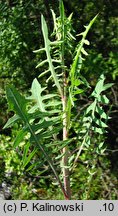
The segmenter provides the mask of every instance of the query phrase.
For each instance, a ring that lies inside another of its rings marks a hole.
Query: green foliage
[[[50,126],[54,126],[54,124],[58,125],[57,117],[55,122],[53,117],[53,121],[47,121],[42,119],[45,117],[47,117],[51,114],[49,113],[38,112],[36,111],[32,113],[30,109],[29,113],[26,108],[27,104],[27,100],[17,92],[15,88],[12,85],[11,87],[7,87],[6,93],[7,91],[7,96],[9,103],[9,109],[14,111],[18,116],[18,118],[17,119],[15,115],[14,122],[19,119],[23,121],[24,125],[22,129],[19,133],[15,141],[14,146],[16,147],[22,140],[26,134],[28,132],[29,132],[31,136],[30,138],[31,142],[35,143],[37,148],[38,146],[49,162],[52,167],[53,169],[53,167],[48,157],[48,156],[43,147],[40,143],[39,141],[40,141],[44,138],[50,137],[51,135],[60,130],[60,127],[53,131],[48,131],[48,127]],[[9,124],[6,124],[4,128],[10,127],[13,123],[13,116],[10,122],[10,119],[8,123]],[[34,121],[37,120],[38,118],[38,123],[37,123],[33,125]],[[47,128],[47,132],[46,130]]]
[[[117,178],[113,177],[110,171],[110,166],[111,166],[109,161],[106,157],[105,155],[99,156],[95,154],[97,153],[93,153],[93,149],[89,149],[89,153],[87,150],[86,152],[82,154],[79,161],[79,165],[75,168],[75,172],[71,174],[72,180],[73,196],[74,194],[73,199],[80,200],[101,200],[106,199],[108,200],[117,199],[117,194],[116,190],[117,184]],[[82,155],[84,156],[84,162],[82,159]],[[78,183],[79,180],[79,185]]]
[[[87,34],[95,20],[96,20],[97,16],[95,16],[89,24],[88,26],[85,26],[85,31],[79,34],[80,35],[82,35],[82,37],[81,41],[77,47],[76,50],[76,54],[74,58],[74,60],[71,67],[70,73],[70,77],[71,85],[69,89],[69,93],[68,106],[67,111],[68,109],[67,117],[68,115],[68,127],[70,127],[69,124],[70,124],[71,108],[72,104],[74,106],[74,98],[76,94],[82,93],[81,89],[78,89],[78,86],[82,83],[83,83],[89,87],[89,85],[86,80],[80,73],[81,68],[83,59],[82,55],[88,55],[84,48],[84,44],[89,45],[89,41],[86,38]]]
[[[33,183],[31,179],[31,178],[32,177],[27,175],[27,171],[24,170],[24,166],[27,164],[23,164],[27,161],[23,160],[24,155],[25,157],[25,153],[22,158],[22,154],[21,154],[28,144],[27,142],[27,138],[22,141],[19,146],[15,149],[13,149],[13,141],[12,141],[16,135],[17,125],[14,131],[13,129],[13,133],[11,137],[2,135],[0,135],[0,166],[1,164],[0,180],[1,186],[4,181],[10,186],[10,190],[12,199],[40,199],[44,198],[44,194],[46,197],[46,194],[36,193],[33,192],[38,188],[44,188],[46,184],[45,181],[38,180],[38,187],[36,183],[37,182],[37,178],[35,181],[35,175],[38,175],[35,170],[35,174],[33,176]],[[34,161],[38,159],[37,158],[35,155],[33,162],[36,162]],[[47,190],[47,188],[44,189]],[[9,154],[9,158],[8,156]]]
[[[55,62],[59,62],[59,60],[51,59],[50,52],[51,46],[50,48],[51,43],[48,38],[48,32],[47,25],[43,16],[41,18],[42,26],[42,30],[44,39],[45,47],[44,49],[41,49],[37,51],[39,52],[43,50],[46,52],[47,59],[38,64],[37,67],[42,66],[43,64],[48,62],[49,66],[49,70],[51,73],[51,75],[48,79],[52,77],[54,80],[55,84],[57,87],[59,91],[60,95],[62,95],[62,91],[60,85],[56,74],[55,71],[54,67],[52,62],[54,61]],[[56,45],[56,42],[54,42],[54,45]],[[48,72],[47,70],[46,72]]]
[[[43,162],[47,169],[43,168],[39,171],[39,175],[51,168],[55,176],[57,181],[60,186],[65,198],[69,198],[64,185],[64,188],[61,181],[63,177],[62,170],[75,172],[79,158],[83,163],[86,162],[87,153],[95,153],[96,157],[92,165],[92,156],[90,161],[88,158],[87,167],[86,191],[82,191],[83,195],[79,198],[85,199],[90,198],[94,199],[100,188],[94,190],[94,186],[99,182],[100,171],[94,184],[92,182],[94,174],[96,173],[97,165],[97,159],[98,155],[103,155],[105,150],[103,137],[107,127],[108,114],[104,111],[104,104],[108,105],[109,101],[104,92],[113,85],[111,84],[104,84],[105,77],[102,73],[92,93],[89,98],[92,100],[87,108],[80,117],[80,119],[76,118],[76,107],[78,106],[80,98],[89,94],[91,89],[90,85],[86,78],[82,72],[82,64],[84,59],[88,54],[85,49],[90,43],[86,38],[89,31],[97,16],[95,16],[85,28],[83,32],[79,34],[82,38],[74,50],[73,45],[76,39],[73,35],[72,20],[72,15],[66,17],[64,10],[64,6],[62,1],[60,1],[60,15],[58,18],[52,9],[54,25],[53,34],[52,32],[53,41],[50,40],[47,24],[42,14],[41,19],[41,23],[44,42],[44,48],[34,51],[40,57],[42,52],[45,52],[36,68],[41,67],[45,70],[39,74],[39,78],[46,77],[46,82],[42,86],[35,77],[32,83],[31,94],[29,97],[22,96],[14,86],[8,86],[6,89],[7,97],[9,105],[9,110],[14,112],[16,114],[9,119],[4,128],[12,127],[16,123],[20,122],[20,129],[14,141],[14,146],[16,149],[25,138],[25,144],[23,148],[22,159],[22,169],[32,172],[37,169],[41,169]],[[30,193],[25,195],[21,194],[20,198],[32,197]],[[24,184],[24,186],[21,185],[21,190],[27,191],[28,186]],[[63,159],[67,160],[66,164],[61,163],[59,162]],[[68,53],[70,53],[70,65],[68,62]],[[71,129],[74,129],[76,133],[71,135]],[[73,125],[73,119],[77,120],[76,124]],[[64,137],[64,131],[69,136]],[[100,54],[97,58],[97,62],[101,57]],[[38,162],[36,162],[37,154],[39,157]],[[46,53],[46,59],[42,60],[42,59]],[[94,146],[95,141],[99,143]],[[115,72],[114,79],[115,79],[117,73]],[[90,187],[93,184],[93,191]],[[65,153],[64,151],[65,147],[67,147]],[[72,178],[71,185],[74,182]],[[15,193],[18,193],[17,188]]]
[[[75,159],[73,167],[74,167],[80,156],[83,149],[88,149],[91,144],[93,138],[91,137],[91,133],[93,135],[98,133],[98,136],[104,134],[106,131],[108,118],[109,118],[106,112],[104,111],[103,106],[104,104],[108,104],[109,102],[109,101],[105,94],[104,96],[103,93],[104,91],[109,88],[113,85],[112,83],[108,84],[104,84],[105,76],[102,74],[99,79],[96,85],[94,90],[90,96],[90,97],[94,97],[94,101],[87,107],[83,116],[82,121],[83,126],[80,131],[80,128],[79,127],[78,133],[80,137],[80,140],[82,137],[82,143]],[[94,149],[94,152],[97,152],[97,154],[103,154],[103,153],[105,150],[103,143],[103,141],[101,140]]]
[[[33,40],[32,34],[30,32],[32,28],[31,22],[28,24],[26,8],[22,6],[22,4],[21,3],[15,7],[9,7],[5,3],[1,3],[0,7],[1,15],[2,13],[0,24],[1,31],[0,54],[0,65],[1,75],[0,77],[4,77],[6,79],[8,78],[17,85],[18,82],[20,86],[28,84],[27,79],[25,80],[26,76],[29,80],[32,79],[33,72],[32,74],[31,69],[33,70],[35,63],[27,63],[28,59],[30,59],[29,61],[34,58],[33,57],[32,50],[34,46],[32,43],[32,49],[29,45],[30,41]],[[26,54],[27,52],[27,58],[23,58]],[[36,27],[37,25],[35,21]]]

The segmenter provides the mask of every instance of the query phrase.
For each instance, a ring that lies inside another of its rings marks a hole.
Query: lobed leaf
[[[42,30],[44,39],[45,47],[47,58],[47,60],[49,64],[49,70],[50,70],[56,86],[57,86],[57,90],[58,89],[61,96],[62,96],[62,90],[57,76],[55,72],[54,67],[52,63],[52,60],[50,54],[50,42],[48,38],[48,30],[46,22],[42,14],[41,18]]]
[[[51,136],[58,132],[63,127],[59,128],[60,127],[55,128],[50,131],[41,133],[36,134],[32,124],[31,125],[30,120],[29,116],[30,116],[27,110],[27,106],[28,100],[27,100],[22,96],[21,96],[15,88],[16,87],[10,86],[6,88],[8,101],[9,102],[9,106],[10,110],[13,110],[20,118],[23,122],[24,123],[24,127],[22,131],[20,131],[16,140],[14,146],[17,146],[18,144],[22,139],[25,135],[25,133],[26,131],[30,133],[31,137],[30,141],[31,140],[37,149],[39,147],[42,152],[48,163],[53,171],[54,174],[57,180],[60,185],[60,186],[63,191],[63,187],[59,177],[54,166],[50,157],[45,150],[46,149],[42,146],[40,141],[38,141],[43,139],[41,138],[46,138]]]
[[[103,74],[102,74],[99,79],[97,84],[96,85],[94,90],[91,95],[92,96],[96,97],[97,99],[101,93],[104,89],[104,82],[105,78]]]
[[[31,89],[32,95],[32,96],[36,101],[38,107],[40,111],[45,112],[46,111],[44,105],[43,101],[42,103],[43,100],[41,94],[43,92],[44,88],[42,89],[40,84],[36,78],[33,80],[33,81]]]

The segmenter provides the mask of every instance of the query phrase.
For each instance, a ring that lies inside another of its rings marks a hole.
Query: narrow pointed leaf
[[[27,133],[27,131],[22,129],[22,130],[19,131],[15,139],[13,146],[15,148],[22,142],[24,138]]]
[[[109,103],[109,99],[105,96],[107,95],[101,95],[98,97],[98,101],[104,104],[108,104]]]
[[[39,63],[36,67],[37,68],[42,66],[46,63],[48,62],[47,59]]]
[[[112,87],[114,84],[115,83],[107,83],[109,84],[105,84],[103,88],[103,91],[107,90],[107,89]]]
[[[39,78],[47,74],[50,70],[49,69],[43,72],[38,76]]]
[[[33,51],[34,53],[38,53],[46,50],[44,49],[46,48],[43,48]]]
[[[33,158],[37,151],[37,149],[35,149],[28,155],[30,156],[25,157],[23,163],[23,167],[26,167],[31,160]]]
[[[48,94],[46,95],[45,95],[41,98],[44,100],[50,99],[58,95],[54,94]]]
[[[30,143],[28,141],[24,146],[23,156],[22,157],[22,161],[24,162],[26,157],[27,157],[28,152],[30,148]]]
[[[104,111],[100,106],[96,106],[96,110],[95,111],[100,115],[100,119],[101,118],[107,119],[108,117],[106,113]]]
[[[82,48],[81,51],[86,57],[88,54],[85,50],[86,49]]]
[[[102,120],[95,118],[93,120],[99,127],[104,128],[108,127]]]
[[[14,115],[14,116],[10,118],[4,126],[3,129],[5,129],[11,127],[20,119],[18,115]]]
[[[18,92],[15,88],[14,86],[10,86],[6,88],[7,100],[8,98],[9,105],[9,109],[15,111],[17,115],[19,115],[20,118],[24,121],[26,121],[27,118],[26,111],[27,100],[21,95]]]

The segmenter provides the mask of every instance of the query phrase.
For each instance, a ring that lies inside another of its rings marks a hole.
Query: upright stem
[[[67,146],[63,148],[63,153],[64,155],[62,159],[63,173],[64,188],[68,197],[68,199],[71,199],[71,195],[70,182],[69,170],[68,165],[68,159],[69,153],[68,146]],[[67,122],[66,107],[67,105],[66,100],[66,96],[64,96],[62,100],[63,106],[63,113],[64,111],[63,118],[63,140],[67,140],[68,136],[67,126]]]
[[[67,109],[66,111],[67,105],[67,82],[65,66],[65,58],[64,60],[65,52],[65,20],[64,7],[63,2],[64,1],[60,0],[60,4],[59,4],[60,9],[61,25],[61,38],[60,38],[63,43],[61,45],[61,52],[60,57],[62,66],[63,82],[63,90],[62,97],[63,113],[63,140],[67,140],[68,139],[67,122]],[[71,199],[70,181],[69,172],[68,163],[69,151],[67,146],[65,147],[64,147],[62,151],[64,155],[62,159],[62,167],[63,175],[64,189],[67,195],[68,199]]]
[[[68,164],[69,151],[68,146],[67,146],[62,149],[64,150],[62,150],[64,155],[62,159],[63,173],[64,188],[68,197],[68,199],[71,199],[71,195],[70,182],[70,178]],[[67,109],[66,111],[67,107],[67,83],[66,72],[64,68],[63,70],[63,95],[62,99],[63,109],[63,140],[67,140],[68,138],[67,121]],[[64,56],[62,56],[62,62],[64,66]]]

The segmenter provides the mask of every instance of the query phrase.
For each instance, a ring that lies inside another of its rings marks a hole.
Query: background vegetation
[[[43,60],[43,55],[33,53],[34,50],[42,48],[43,40],[41,30],[41,23],[40,18],[42,13],[44,14],[51,34],[53,27],[52,17],[50,9],[54,10],[56,14],[59,14],[58,7],[58,1],[36,0],[18,1],[8,0],[4,1],[0,0],[0,12],[1,16],[0,25],[1,32],[0,33],[0,106],[1,110],[0,119],[0,165],[1,169],[0,176],[0,182],[1,186],[4,181],[11,191],[11,199],[61,199],[63,198],[59,189],[55,187],[55,180],[51,174],[51,170],[46,167],[44,172],[38,169],[38,165],[32,170],[24,169],[22,160],[23,148],[23,141],[17,149],[13,149],[13,143],[20,125],[16,125],[13,130],[9,129],[3,130],[2,128],[12,113],[10,115],[7,110],[7,103],[5,93],[5,86],[9,83],[15,84],[16,88],[24,94],[27,94],[31,85],[33,78],[38,76],[45,68],[35,68],[39,60]],[[96,23],[92,28],[88,35],[88,38],[91,43],[88,49],[89,54],[84,62],[82,69],[82,73],[91,84],[94,89],[94,87],[98,78],[102,72],[106,77],[106,82],[115,82],[110,91],[107,91],[107,96],[110,101],[109,105],[105,105],[105,110],[110,114],[111,118],[108,122],[108,132],[104,136],[99,138],[95,136],[93,142],[96,146],[98,142],[105,141],[104,148],[106,148],[102,155],[100,154],[95,161],[97,166],[94,177],[88,172],[91,168],[93,163],[93,157],[94,151],[91,149],[83,154],[76,168],[75,172],[71,173],[71,185],[73,193],[73,199],[118,199],[118,182],[117,184],[118,174],[117,170],[118,168],[118,114],[118,60],[117,56],[118,42],[118,17],[117,0],[101,0],[99,1],[95,0],[91,1],[85,0],[75,1],[69,1],[63,0],[67,16],[68,15],[73,12],[73,25],[75,29],[75,35],[83,31],[83,26],[87,24],[98,12],[99,14]],[[83,94],[79,99],[79,103],[76,108],[82,117],[84,108],[89,102],[89,98]],[[71,137],[75,133],[80,123],[73,124]],[[34,157],[34,162],[37,161],[38,154]],[[70,64],[71,60],[68,55],[68,64]],[[80,38],[78,36],[78,39],[73,46],[77,44]],[[45,79],[42,77],[42,83],[45,83]],[[86,165],[87,161],[89,161],[88,168]]]

